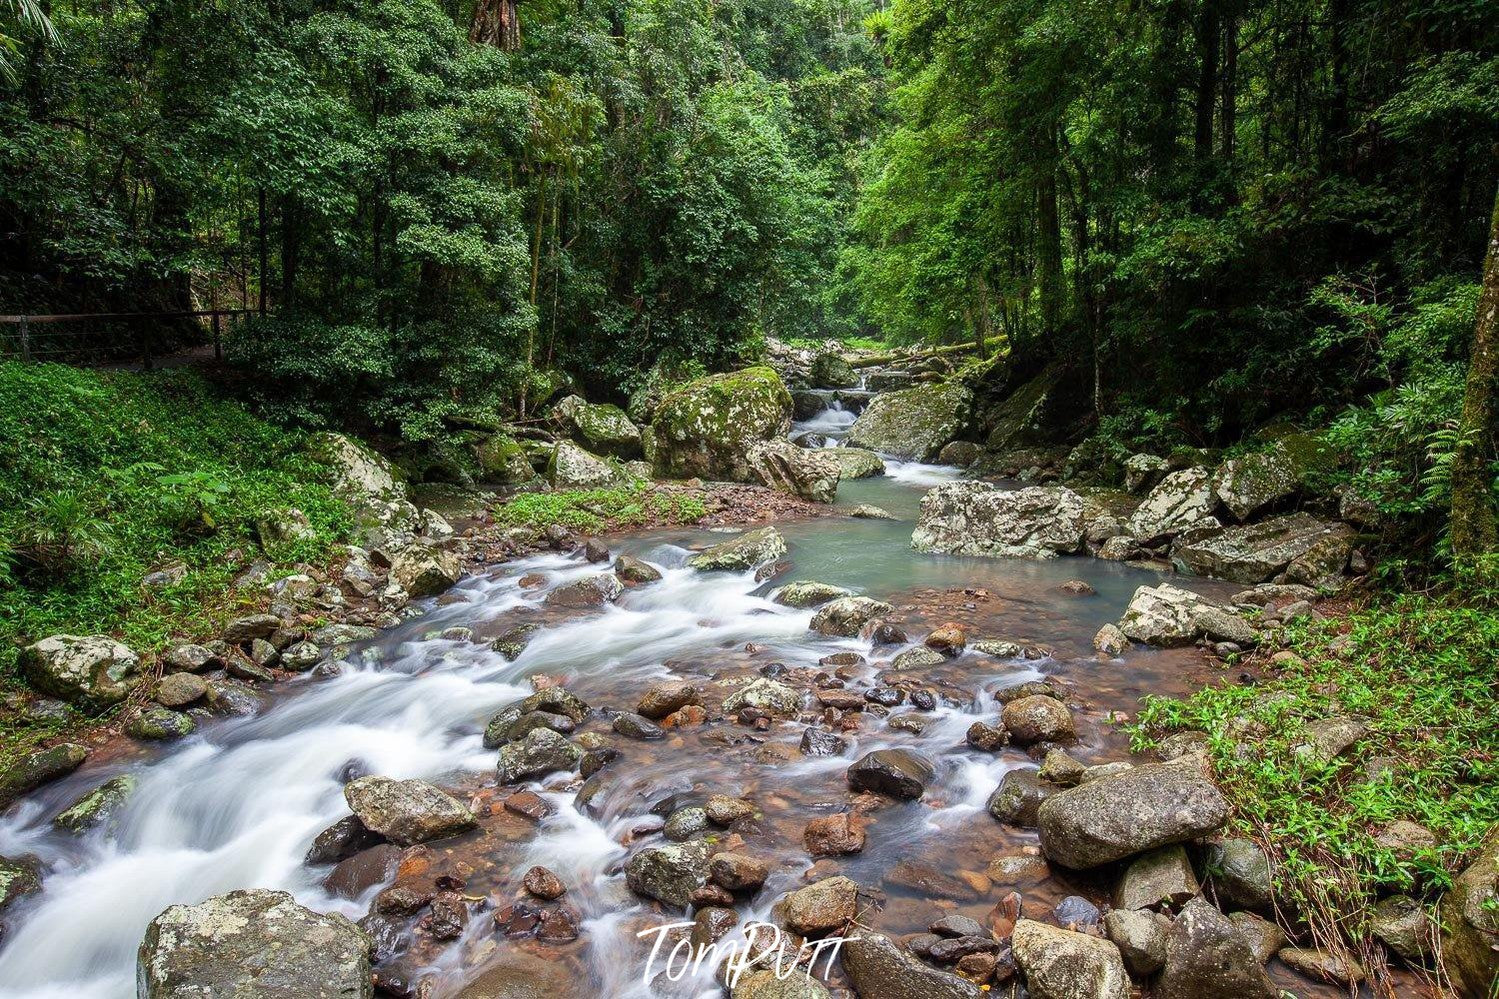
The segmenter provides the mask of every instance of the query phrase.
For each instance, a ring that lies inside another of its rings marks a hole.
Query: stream
[[[654,531],[606,538],[614,552],[635,554],[662,569],[662,581],[633,588],[599,612],[562,611],[541,606],[548,590],[600,570],[577,555],[544,554],[502,564],[423,605],[427,613],[356,648],[341,675],[278,684],[272,703],[256,716],[206,721],[194,735],[168,748],[122,752],[48,787],[0,819],[0,855],[36,854],[49,870],[42,893],[14,909],[0,955],[0,994],[24,998],[115,999],[134,994],[136,948],[149,921],[167,907],[244,887],[284,888],[309,908],[360,918],[393,870],[340,880],[302,862],[313,836],[348,813],[341,784],[356,772],[430,779],[476,804],[482,828],[424,850],[432,874],[452,873],[477,903],[461,939],[436,942],[403,922],[383,934],[381,971],[449,996],[520,948],[562,963],[576,995],[648,998],[642,930],[679,918],[635,897],[625,886],[623,867],[633,849],[663,842],[652,807],[677,794],[677,804],[698,803],[712,792],[747,797],[763,814],[730,836],[772,866],[770,881],[740,912],[742,921],[764,916],[784,891],[807,884],[806,822],[848,807],[847,765],[873,748],[913,747],[938,762],[936,778],[921,801],[891,803],[873,812],[863,853],[816,863],[818,876],[843,872],[884,899],[872,925],[887,932],[915,932],[949,911],[984,920],[1003,896],[1019,890],[1028,915],[1044,916],[1066,894],[1105,900],[1112,885],[1030,863],[1022,876],[996,877],[989,864],[997,855],[1035,854],[1036,834],[996,823],[984,805],[1006,770],[1035,763],[1019,748],[984,754],[964,744],[968,725],[997,714],[992,690],[1047,675],[1069,682],[1080,736],[1072,754],[1088,763],[1127,757],[1127,738],[1107,716],[1133,713],[1143,693],[1186,693],[1214,675],[1197,650],[1133,650],[1123,661],[1098,659],[1089,642],[1102,623],[1117,620],[1135,588],[1161,578],[1151,571],[1086,557],[1033,562],[914,554],[908,542],[922,493],[959,473],[939,466],[891,463],[888,476],[842,483],[836,505],[877,504],[899,519],[871,520],[832,516],[777,525],[790,546],[790,571],[762,584],[750,573],[698,573],[682,565],[691,550],[726,536],[705,530]],[[812,613],[771,602],[773,589],[795,579],[818,579],[889,601],[914,643],[945,620],[964,623],[972,639],[1005,639],[1047,648],[1045,658],[1004,660],[969,652],[929,671],[939,705],[926,713],[904,703],[889,715],[926,715],[922,732],[894,728],[876,713],[866,711],[841,757],[804,757],[796,750],[806,722],[782,721],[763,733],[729,719],[669,731],[661,742],[636,742],[610,733],[607,719],[593,717],[579,730],[606,733],[622,753],[588,815],[573,804],[577,782],[559,774],[531,785],[554,809],[538,826],[499,807],[492,751],[481,747],[482,727],[495,710],[530,693],[532,675],[557,676],[593,707],[631,710],[647,685],[669,677],[724,684],[780,662],[806,688],[824,656],[853,651],[869,661],[846,676],[849,689],[866,688],[900,649],[809,632]],[[520,896],[520,876],[535,863],[557,872],[583,917],[579,940],[554,946],[497,935],[490,913]],[[110,825],[79,837],[53,830],[51,816],[106,778],[129,771],[138,788]],[[523,620],[544,625],[517,660],[507,663],[487,642]],[[830,409],[802,430],[839,434],[841,413]],[[1071,578],[1088,581],[1097,594],[1075,597],[1060,587]],[[474,641],[433,637],[455,625],[473,629]],[[705,973],[684,995],[718,995]]]

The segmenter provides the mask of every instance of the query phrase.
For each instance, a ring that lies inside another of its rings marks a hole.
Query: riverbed
[[[148,922],[166,907],[245,887],[284,888],[309,908],[360,918],[395,871],[388,856],[367,870],[307,866],[302,859],[316,834],[348,813],[341,787],[355,773],[426,778],[470,801],[481,818],[480,830],[407,853],[427,877],[449,876],[472,905],[468,927],[457,941],[435,941],[413,920],[378,920],[381,980],[446,996],[523,950],[560,962],[576,996],[648,997],[645,930],[683,917],[639,900],[626,886],[622,868],[633,850],[661,842],[661,813],[720,792],[752,800],[759,814],[728,833],[729,845],[771,862],[771,879],[740,912],[741,919],[763,918],[783,892],[832,873],[847,874],[879,901],[868,925],[893,933],[916,932],[949,911],[987,921],[1007,894],[1020,892],[1025,915],[1045,918],[1064,895],[1106,900],[1110,884],[1049,869],[1039,858],[1035,834],[996,823],[984,805],[1006,770],[1036,764],[1021,748],[981,753],[963,740],[970,724],[997,715],[996,689],[1047,676],[1067,685],[1080,736],[1072,755],[1090,764],[1129,756],[1122,729],[1143,694],[1180,694],[1213,680],[1220,670],[1196,650],[1134,650],[1118,661],[1095,655],[1090,638],[1103,623],[1117,620],[1136,587],[1160,580],[1159,572],[1096,559],[995,560],[917,554],[908,542],[924,490],[960,473],[940,466],[892,463],[886,476],[843,483],[834,515],[780,525],[790,550],[786,572],[762,582],[752,573],[699,573],[683,565],[689,553],[726,535],[688,529],[607,538],[612,550],[646,559],[664,574],[601,610],[560,612],[542,604],[548,591],[599,570],[577,555],[545,554],[496,566],[424,605],[424,614],[352,650],[340,674],[283,683],[269,707],[253,717],[208,721],[181,743],[88,766],[28,799],[0,822],[0,855],[36,854],[50,870],[42,894],[14,909],[0,955],[0,981],[6,996],[116,999],[134,994],[135,952]],[[926,711],[908,703],[838,723],[847,746],[838,756],[802,756],[797,747],[812,715],[757,731],[731,718],[670,730],[662,741],[638,742],[613,734],[602,716],[579,728],[606,735],[622,753],[607,769],[608,789],[581,811],[575,803],[578,782],[555,775],[532,785],[552,810],[538,825],[507,810],[481,732],[495,710],[531,692],[533,676],[560,680],[595,708],[631,709],[650,682],[691,679],[714,691],[758,675],[780,675],[797,688],[836,684],[863,691],[905,646],[822,636],[807,629],[812,613],[772,602],[777,586],[812,578],[890,602],[913,645],[941,622],[959,621],[970,635],[970,650],[923,677],[936,705]],[[863,852],[813,864],[801,839],[808,820],[849,808],[845,768],[868,750],[910,747],[937,761],[937,775],[921,801],[873,805]],[[582,917],[580,938],[558,946],[496,934],[492,914],[520,896],[520,876],[535,863],[559,874]],[[78,837],[52,830],[50,818],[80,794],[125,770],[137,775],[139,787],[109,827]],[[513,663],[489,648],[489,641],[523,621],[543,625]],[[1021,643],[1031,655],[999,658],[970,651],[973,639]],[[863,658],[834,679],[819,661],[840,651]],[[859,519],[838,515],[861,503],[881,506],[896,519]],[[716,994],[706,976],[676,995]],[[1082,579],[1095,592],[1077,596],[1062,586]],[[438,637],[452,627],[472,629],[473,637]]]

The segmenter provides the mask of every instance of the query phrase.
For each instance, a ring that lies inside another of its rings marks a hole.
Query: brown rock
[[[813,819],[805,828],[803,838],[808,853],[814,857],[847,855],[862,852],[866,838],[865,828],[866,821],[860,814],[842,813]]]
[[[558,876],[547,868],[540,866],[533,866],[526,873],[523,879],[523,885],[527,891],[535,897],[550,901],[561,897],[566,891],[566,887]]]

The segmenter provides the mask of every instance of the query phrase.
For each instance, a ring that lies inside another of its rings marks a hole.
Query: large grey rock
[[[1200,893],[1200,885],[1184,848],[1179,845],[1172,845],[1141,854],[1130,863],[1116,889],[1114,905],[1117,909],[1132,910],[1164,907],[1175,909]]]
[[[1442,900],[1439,910],[1443,961],[1454,985],[1463,999],[1490,999],[1493,983],[1499,980],[1499,825],[1489,833],[1476,855],[1454,881],[1452,886]]]
[[[907,949],[883,934],[861,929],[842,947],[840,954],[843,966],[861,999],[979,999],[988,994],[973,983],[925,964]]]
[[[972,405],[972,393],[956,381],[915,387],[876,395],[849,431],[846,440],[849,445],[864,448],[906,460],[933,461],[943,446],[953,440],[962,430]]]
[[[624,592],[624,585],[614,572],[605,572],[580,579],[557,587],[548,593],[544,601],[547,605],[575,609],[587,609],[599,607],[614,601]]]
[[[839,354],[830,352],[818,355],[813,361],[809,373],[809,382],[813,387],[828,389],[851,388],[858,386],[860,379],[846,358]]]
[[[708,839],[697,839],[684,842],[641,850],[632,857],[626,868],[627,885],[637,894],[655,899],[678,908],[686,908],[691,902],[692,894],[707,881],[709,857],[714,848]]]
[[[1190,644],[1200,637],[1252,645],[1259,639],[1252,626],[1234,612],[1197,593],[1166,583],[1137,588],[1118,625],[1119,629],[1127,638],[1148,644],[1165,647]]]
[[[1159,913],[1143,910],[1129,910],[1116,908],[1105,915],[1104,926],[1106,933],[1119,949],[1127,969],[1132,973],[1143,978],[1155,973],[1164,963],[1166,948],[1166,937],[1171,925],[1170,920]]]
[[[399,551],[393,559],[390,572],[392,579],[414,599],[440,594],[458,582],[462,575],[461,563],[455,553],[428,544],[414,544]]]
[[[1126,532],[1144,545],[1177,535],[1188,530],[1205,526],[1218,526],[1213,514],[1217,502],[1208,473],[1199,467],[1172,473],[1166,476],[1150,492],[1126,523]]]
[[[825,635],[841,637],[852,637],[858,635],[863,626],[873,620],[893,612],[893,607],[889,604],[866,597],[853,596],[836,599],[822,606],[813,617],[810,624],[812,630]]]
[[[1035,827],[1041,804],[1061,787],[1040,779],[1039,772],[1033,768],[1021,768],[1006,772],[987,802],[987,809],[994,818],[1009,825],[1026,828]]]
[[[625,459],[636,457],[641,452],[641,432],[622,409],[612,404],[593,404],[576,395],[569,395],[556,404],[551,413],[564,433],[577,439],[595,452]]]
[[[63,743],[20,756],[0,773],[0,810],[27,793],[78,768],[89,753],[84,747],[75,744]]]
[[[548,477],[554,488],[565,490],[582,490],[608,488],[626,481],[628,477],[620,468],[570,441],[560,441],[555,447],[549,460],[547,469]]]
[[[271,996],[328,999],[373,997],[370,959],[374,946],[370,938],[343,915],[316,913],[296,903],[287,892],[251,889],[216,896],[196,905],[173,905],[151,921],[138,952],[137,992],[141,999],[254,999]]]
[[[830,503],[835,500],[842,467],[831,449],[803,449],[783,437],[753,444],[747,454],[747,461],[757,481],[776,490],[813,502]]]
[[[885,463],[875,452],[862,448],[849,446],[827,449],[839,465],[842,479],[851,480],[885,474]]]
[[[1303,575],[1315,575],[1314,582],[1320,585],[1326,576],[1341,573],[1353,544],[1353,531],[1345,525],[1324,521],[1304,512],[1296,512],[1207,534],[1184,543],[1173,551],[1173,559],[1187,571],[1248,584],[1265,582],[1285,571],[1298,559],[1305,559]],[[1305,583],[1305,579],[1290,580]]]
[[[736,536],[732,539],[710,547],[687,558],[687,566],[700,571],[743,571],[784,558],[788,550],[784,539],[774,527],[768,526]]]
[[[1025,974],[1030,995],[1036,999],[1129,999],[1130,983],[1119,949],[1114,943],[1091,935],[1062,929],[1027,919],[1021,919],[1016,923],[1011,939],[1015,960]]]
[[[1125,487],[1128,492],[1137,494],[1152,488],[1159,483],[1169,470],[1169,463],[1166,459],[1153,455],[1142,453],[1137,453],[1124,461]]]
[[[1211,879],[1215,892],[1220,898],[1243,908],[1267,914],[1274,911],[1274,891],[1271,861],[1266,853],[1252,840],[1241,838],[1229,838],[1206,847],[1203,858],[1206,874]]]
[[[583,750],[564,736],[549,728],[537,727],[527,732],[523,738],[506,744],[499,751],[498,772],[501,783],[511,783],[559,771],[572,771],[582,762]]]
[[[1268,451],[1251,454],[1225,461],[1214,473],[1212,483],[1214,494],[1238,521],[1245,521],[1263,509],[1286,499],[1295,493],[1298,486],[1297,470],[1289,457],[1278,447]]]
[[[790,893],[783,901],[781,908],[786,927],[796,933],[804,935],[819,934],[845,927],[853,921],[857,910],[858,885],[847,877],[837,876],[822,880]]]
[[[1051,742],[1069,740],[1075,736],[1075,725],[1070,710],[1060,700],[1044,695],[1032,695],[1018,698],[1005,705],[1002,716],[1004,727],[1010,733],[1012,741],[1019,745],[1027,745],[1044,741]]]
[[[1175,920],[1167,936],[1165,961],[1157,981],[1155,995],[1160,999],[1275,999],[1279,994],[1247,942],[1230,920],[1200,896],[1189,902]]]
[[[459,801],[431,784],[420,780],[398,780],[381,776],[364,776],[350,782],[344,787],[344,797],[352,812],[372,831],[399,845],[413,845],[458,834],[474,827],[478,823],[472,812]]]
[[[140,659],[130,648],[104,635],[85,636],[53,635],[24,648],[21,653],[20,664],[27,682],[38,691],[69,702],[96,709],[119,703],[128,695],[140,673]]]
[[[669,393],[657,406],[652,423],[655,471],[664,478],[698,477],[746,482],[753,480],[747,454],[755,443],[784,436],[790,429],[791,399],[779,376],[767,366],[699,378]]]
[[[1067,868],[1085,869],[1116,861],[1151,849],[1191,840],[1219,829],[1229,817],[1229,806],[1217,787],[1189,763],[1175,762],[1143,765],[1119,773],[1094,779],[1054,795],[1041,805],[1038,814],[1042,848],[1048,858]]]
[[[912,537],[912,546],[916,551],[998,557],[1046,558],[1076,552],[1082,547],[1086,528],[1083,501],[1073,490],[1057,486],[1005,490],[986,482],[964,481],[944,484],[929,491],[921,502],[919,519]]]
[[[1409,896],[1395,895],[1382,900],[1375,906],[1370,918],[1370,933],[1391,951],[1409,962],[1418,963],[1430,955],[1433,949],[1433,923],[1422,904]]]

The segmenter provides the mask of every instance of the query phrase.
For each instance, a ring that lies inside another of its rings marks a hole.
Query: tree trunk
[[[1224,22],[1223,39],[1223,68],[1221,84],[1221,152],[1225,163],[1231,163],[1235,153],[1237,97],[1237,60],[1239,20],[1235,12],[1229,12]]]
[[[1198,24],[1198,51],[1201,58],[1195,110],[1195,154],[1199,164],[1206,162],[1212,154],[1214,111],[1217,85],[1221,26],[1217,0],[1205,0]]]
[[[1499,435],[1499,392],[1499,196],[1496,196],[1462,413],[1459,425],[1459,438],[1452,465],[1451,543],[1455,560],[1466,563],[1499,547],[1499,520],[1495,508],[1493,492],[1494,465],[1499,447],[1495,440]]]
[[[1037,185],[1037,222],[1038,228],[1037,273],[1044,332],[1048,335],[1055,334],[1060,321],[1062,288],[1062,255],[1054,141],[1048,132],[1047,140],[1052,146],[1045,160]]]
[[[518,51],[521,45],[520,25],[516,0],[478,0],[471,23],[470,40],[477,44],[489,44],[508,52]]]

